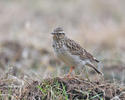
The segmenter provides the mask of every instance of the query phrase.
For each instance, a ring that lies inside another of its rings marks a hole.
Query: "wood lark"
[[[66,65],[70,67],[70,70],[68,75],[69,77],[72,71],[75,67],[82,66],[84,67],[86,65],[94,69],[97,73],[102,75],[102,71],[101,73],[95,66],[94,63],[99,63],[99,61],[95,58],[83,48],[77,43],[73,40],[72,40],[67,37],[66,37],[65,33],[61,27],[59,27],[55,29],[54,30],[51,34],[53,35],[53,47],[55,52],[59,59],[63,61]]]

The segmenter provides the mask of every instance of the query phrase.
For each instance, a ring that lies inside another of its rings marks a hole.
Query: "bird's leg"
[[[67,76],[69,78],[70,77],[72,72],[75,68],[74,66],[71,66],[69,72]]]

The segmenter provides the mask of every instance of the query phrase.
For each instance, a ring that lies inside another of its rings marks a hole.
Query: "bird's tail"
[[[98,74],[102,75],[104,74],[91,64],[88,63],[87,65],[95,70]]]
[[[95,60],[98,64],[100,61],[99,62],[96,58]]]
[[[101,62],[95,58],[94,57],[94,61],[98,63]]]

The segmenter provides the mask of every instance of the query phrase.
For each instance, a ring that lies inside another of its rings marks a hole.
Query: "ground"
[[[11,80],[10,78],[5,80],[5,78],[0,81],[0,83],[1,89],[0,87],[1,95],[0,93],[1,100],[35,100],[33,99],[38,100],[116,100],[116,98],[120,98],[117,100],[124,100],[125,96],[125,87],[121,86],[120,86],[116,83],[111,83],[113,82],[105,81],[101,76],[101,78],[94,81],[89,81],[84,79],[80,77],[74,77],[70,78],[64,77],[65,78],[58,77],[45,79],[41,81],[40,80],[38,81],[32,80],[31,82],[24,85],[24,81],[20,79],[18,79],[14,77],[13,76],[13,80],[11,76]],[[10,85],[8,88],[8,84]]]
[[[10,100],[27,99],[31,100],[35,99],[38,100],[39,97],[45,99],[53,98],[54,100],[57,98],[64,99],[75,99],[80,98],[96,100],[99,98],[108,100],[112,98],[112,100],[118,98],[124,99],[125,79],[125,39],[125,8],[125,4],[124,0],[112,0],[108,1],[102,0],[76,0],[78,1],[72,0],[32,0],[0,0],[0,100]],[[62,63],[55,55],[53,51],[52,44],[52,37],[50,33],[58,26],[63,27],[66,35],[77,42],[83,47],[97,58],[101,63],[101,68],[104,75],[103,79],[98,76],[95,72],[90,69],[88,69],[90,81],[86,79],[84,71],[86,69],[77,67],[73,75],[79,76],[68,79],[64,76],[69,72],[69,67]]]

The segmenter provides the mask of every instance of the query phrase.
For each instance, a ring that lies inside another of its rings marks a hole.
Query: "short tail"
[[[91,64],[87,64],[87,65],[95,70],[98,74],[103,75],[103,73],[101,72],[95,67]]]
[[[98,64],[100,61],[95,58],[94,57],[94,62],[95,60]]]

